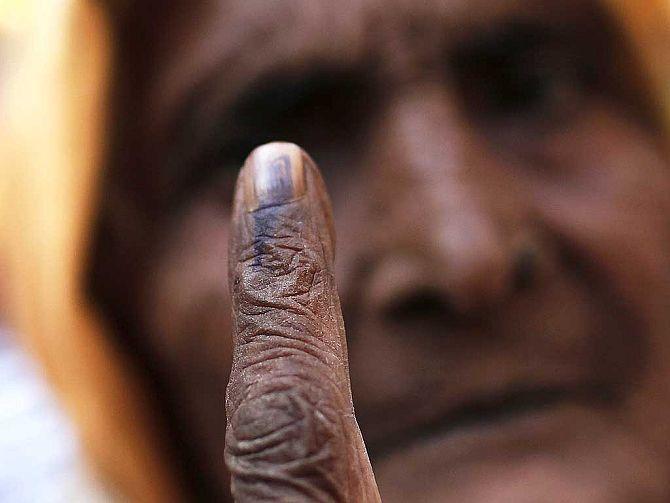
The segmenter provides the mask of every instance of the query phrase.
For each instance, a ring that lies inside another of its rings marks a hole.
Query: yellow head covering
[[[15,325],[28,347],[38,356],[64,405],[78,427],[86,449],[105,479],[135,501],[177,501],[180,494],[167,457],[163,455],[156,419],[145,406],[144,395],[133,369],[122,358],[82,293],[82,281],[104,138],[102,131],[110,57],[109,31],[102,10],[92,2],[61,1],[21,2],[20,27],[8,35],[17,62],[0,104],[0,142],[1,238],[0,258],[8,267],[9,308]]]
[[[79,429],[90,456],[104,478],[133,500],[166,502],[181,499],[169,458],[164,455],[157,420],[142,398],[146,395],[134,370],[105,336],[105,327],[83,294],[83,273],[95,206],[101,153],[104,148],[103,126],[111,47],[108,21],[98,3],[73,0],[49,0],[8,3],[0,3],[0,14],[21,13],[8,38],[18,54],[18,67],[9,69],[13,79],[0,88],[0,216],[0,263],[6,264],[10,305],[13,321],[26,344],[41,361],[67,409]],[[670,119],[670,0],[606,0],[644,65],[662,113]]]

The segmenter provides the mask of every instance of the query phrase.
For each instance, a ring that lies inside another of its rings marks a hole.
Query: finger
[[[249,158],[239,176],[235,195],[229,257],[229,271],[233,302],[234,332],[233,366],[226,396],[227,426],[225,458],[232,475],[232,491],[237,501],[285,500],[290,501],[380,501],[379,496],[363,441],[354,416],[348,372],[346,343],[339,301],[332,273],[334,241],[330,206],[323,182],[311,159],[294,144],[272,143],[256,149]]]

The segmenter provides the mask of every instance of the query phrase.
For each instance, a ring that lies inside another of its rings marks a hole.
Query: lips
[[[439,436],[443,437],[458,432],[471,431],[476,432],[479,428],[494,427],[505,422],[555,408],[566,403],[587,403],[593,405],[606,401],[609,395],[596,387],[582,385],[578,386],[543,386],[532,388],[512,388],[496,393],[484,394],[475,399],[465,400],[436,414],[432,417],[391,431],[382,438],[372,438],[367,441],[368,452],[373,460],[380,460],[394,453]]]
[[[390,311],[377,316],[375,309],[349,313],[349,334],[353,334],[350,356],[356,411],[369,453],[375,461],[410,451],[427,443],[454,446],[462,439],[486,449],[492,439],[501,440],[523,431],[538,421],[551,423],[560,430],[563,426],[557,411],[575,408],[588,414],[615,406],[624,391],[618,366],[628,355],[622,353],[623,344],[636,329],[626,316],[612,316],[611,300],[576,284],[572,275],[555,275],[545,287],[484,312],[469,323],[460,323],[440,305],[430,306],[425,299],[415,298],[416,305],[410,305],[405,311],[416,314],[415,319],[408,316],[394,317],[399,308],[392,303]]]

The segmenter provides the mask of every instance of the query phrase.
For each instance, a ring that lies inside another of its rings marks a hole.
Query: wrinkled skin
[[[229,477],[224,460],[225,411],[223,399],[231,366],[231,303],[226,269],[234,181],[246,155],[257,145],[272,140],[290,140],[303,146],[320,166],[331,196],[337,237],[335,272],[347,331],[350,375],[356,413],[384,501],[524,502],[553,501],[605,502],[668,501],[670,473],[670,171],[658,124],[638,70],[606,18],[590,1],[506,0],[465,2],[450,0],[424,2],[356,0],[202,1],[159,7],[116,14],[119,38],[113,135],[91,277],[92,293],[118,329],[118,342],[136,355],[161,400],[168,436],[195,495],[216,500],[229,499]]]
[[[229,279],[233,308],[233,362],[226,397],[227,421],[225,459],[231,474],[231,488],[235,501],[336,501],[379,502],[380,498],[354,412],[347,366],[347,350],[340,305],[333,274],[334,238],[331,209],[325,186],[313,161],[295,144],[274,142],[254,150],[241,172],[235,191],[229,250]]]

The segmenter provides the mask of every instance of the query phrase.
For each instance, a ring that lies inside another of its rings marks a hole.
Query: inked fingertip
[[[306,192],[304,160],[302,149],[293,143],[273,142],[261,146],[255,149],[246,160],[242,175],[243,179],[244,201],[246,210],[250,212],[267,207],[284,204],[303,197]]]

